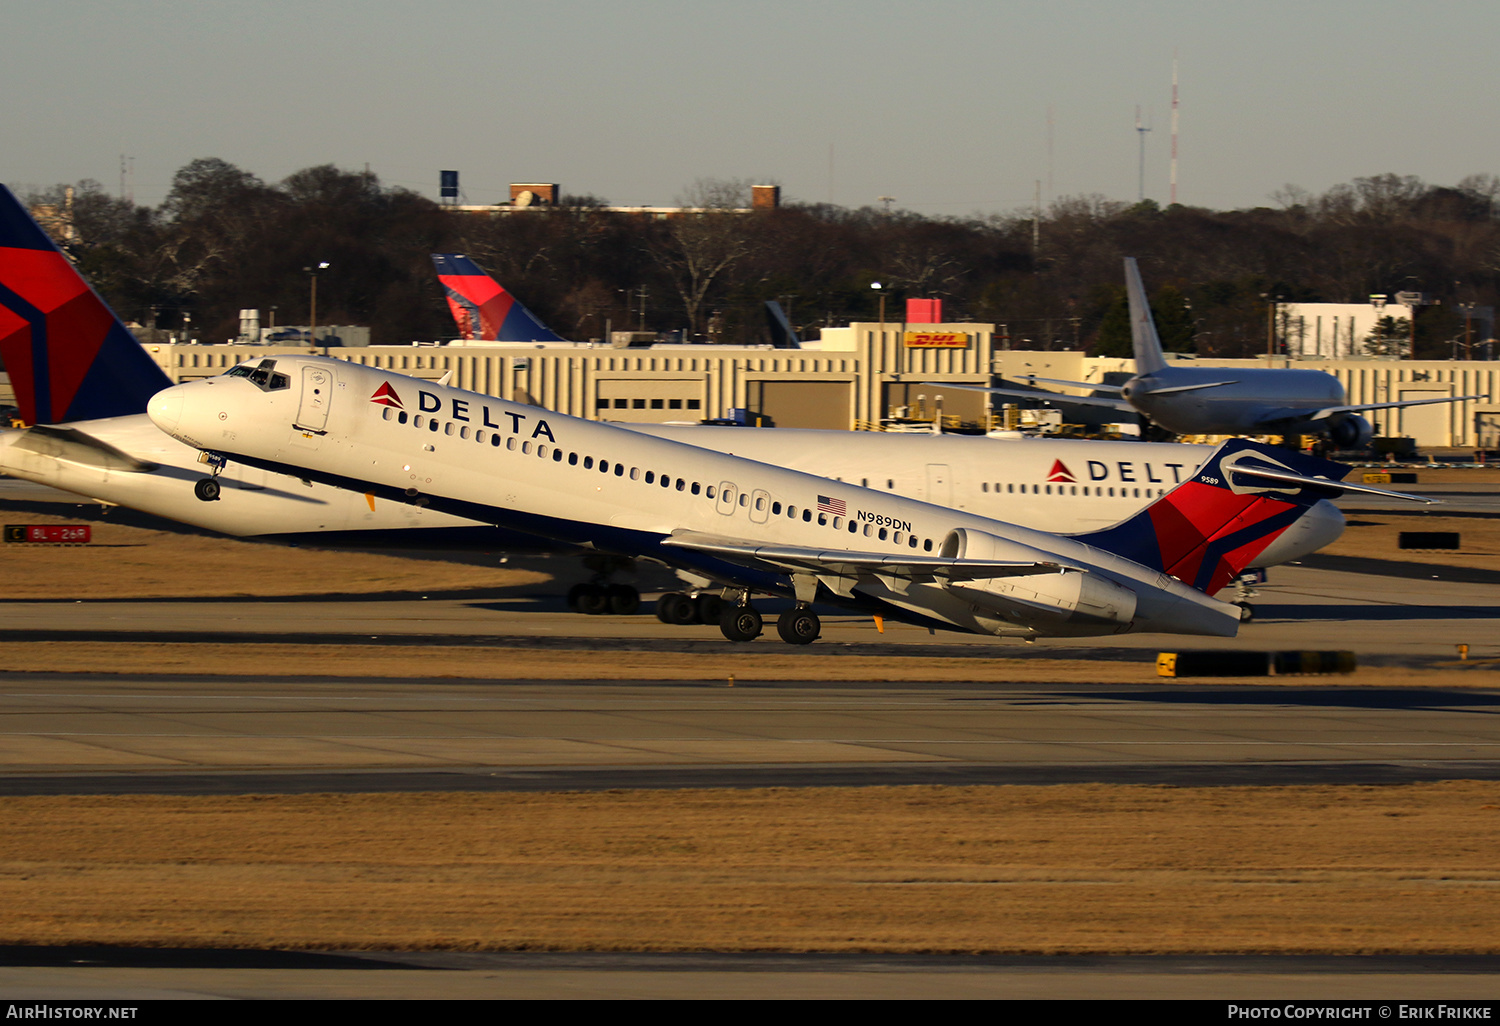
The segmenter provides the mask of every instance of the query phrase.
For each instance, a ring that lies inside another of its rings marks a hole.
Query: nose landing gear
[[[200,501],[209,502],[220,500],[221,487],[215,476],[198,480],[194,486],[194,494]]]

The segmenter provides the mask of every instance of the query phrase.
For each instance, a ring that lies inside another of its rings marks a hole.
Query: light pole
[[[316,309],[317,279],[319,272],[326,269],[330,266],[329,262],[323,261],[312,267],[305,267],[304,271],[310,275],[310,343],[316,347]],[[324,356],[328,355],[326,343],[322,351]]]

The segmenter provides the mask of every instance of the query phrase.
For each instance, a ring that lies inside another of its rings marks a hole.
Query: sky
[[[1500,173],[1500,94],[1491,65],[1500,34],[1500,3],[1440,0],[1417,6],[1383,0],[1087,2],[1080,0],[749,0],[482,0],[295,0],[3,0],[0,75],[0,181],[25,188],[93,178],[117,194],[123,180],[138,204],[158,205],[178,168],[198,157],[220,157],[273,183],[304,167],[332,163],[436,198],[440,169],[458,169],[466,203],[503,201],[511,182],[558,182],[567,194],[593,194],[617,205],[672,205],[700,178],[780,183],[784,200],[892,207],[931,216],[1011,214],[1067,195],[1135,201],[1145,141],[1145,196],[1169,201],[1173,59],[1179,79],[1178,201],[1220,210],[1274,204],[1273,194],[1289,184],[1317,193],[1353,178],[1392,172],[1447,186],[1472,173]]]

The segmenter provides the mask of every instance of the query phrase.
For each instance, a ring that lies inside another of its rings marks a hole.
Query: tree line
[[[1229,211],[1113,201],[1099,195],[1059,199],[1045,209],[984,217],[934,218],[898,211],[793,202],[747,214],[749,181],[703,180],[686,187],[677,200],[696,212],[659,217],[612,211],[596,196],[563,197],[556,205],[495,215],[454,213],[407,189],[384,186],[375,174],[312,166],[273,184],[222,160],[206,157],[179,169],[164,203],[155,208],[131,204],[91,180],[32,191],[21,199],[62,213],[43,222],[122,318],[218,343],[237,335],[241,307],[272,311],[277,324],[308,323],[310,266],[330,264],[318,277],[318,323],[369,324],[374,345],[451,337],[454,329],[428,254],[466,252],[558,333],[582,340],[637,326],[690,341],[752,343],[766,340],[762,302],[779,299],[800,331],[874,318],[884,294],[888,321],[900,320],[904,298],[942,298],[946,321],[998,322],[1014,348],[1079,349],[1120,356],[1130,349],[1120,258],[1137,256],[1168,348],[1230,358],[1265,352],[1274,302],[1365,302],[1372,293],[1423,292],[1432,303],[1417,316],[1415,356],[1444,357],[1464,331],[1464,304],[1500,305],[1500,177],[1478,174],[1446,187],[1391,173],[1362,178],[1315,195],[1288,185],[1267,206]]]

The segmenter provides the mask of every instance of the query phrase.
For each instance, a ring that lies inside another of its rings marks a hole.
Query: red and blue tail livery
[[[1210,595],[1232,582],[1264,549],[1299,518],[1308,506],[1352,487],[1337,484],[1351,471],[1347,466],[1289,450],[1273,450],[1242,439],[1230,439],[1217,449],[1192,477],[1131,518],[1107,529],[1075,538],[1159,571]]]
[[[433,254],[432,258],[455,320],[464,339],[509,342],[560,342],[567,341],[544,325],[524,306],[466,256],[459,254]]]
[[[0,358],[9,374],[22,420],[29,424],[61,423],[144,413],[150,397],[171,384],[167,377],[8,189],[0,185]]]

